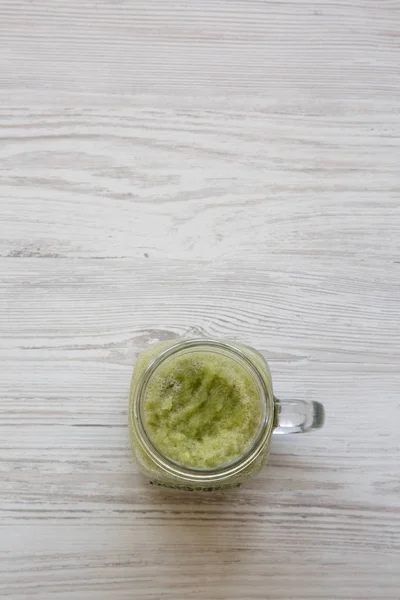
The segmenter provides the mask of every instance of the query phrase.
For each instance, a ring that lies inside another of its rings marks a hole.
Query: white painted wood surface
[[[397,0],[377,2],[225,0],[154,1],[0,0],[0,597],[12,600],[237,600],[400,600],[400,284],[400,6]],[[318,433],[274,439],[270,463],[250,485],[226,495],[188,495],[154,489],[142,479],[130,457],[127,428],[127,399],[131,370],[138,352],[151,342],[173,336],[198,334],[247,341],[269,358],[277,395],[324,401],[327,413],[326,427]]]

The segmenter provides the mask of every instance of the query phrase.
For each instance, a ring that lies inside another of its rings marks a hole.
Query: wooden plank
[[[315,0],[299,3],[288,0],[268,2],[264,0],[204,0],[200,3],[195,0],[177,3],[160,0],[113,1],[109,0],[70,0],[66,3],[49,0],[1,2],[0,21],[5,52],[0,55],[0,87],[13,90],[39,90],[91,94],[149,94],[181,96],[222,96],[287,97],[378,99],[385,101],[399,90],[399,58],[398,37],[399,3],[395,0],[372,3],[368,0],[339,1]],[[29,98],[25,98],[24,105],[29,105]]]
[[[271,105],[264,103],[256,110],[249,110],[244,100],[239,108],[210,111],[194,107],[183,109],[173,100],[167,109],[146,108],[146,101],[140,105],[132,108],[93,109],[41,108],[18,110],[6,108],[0,112],[3,139],[0,148],[0,198],[4,231],[0,241],[0,256],[87,257],[162,257],[194,259],[267,259],[268,253],[354,257],[371,256],[388,260],[399,258],[400,216],[400,187],[399,162],[400,117],[397,102],[390,107],[372,102],[356,107],[311,102],[304,108],[288,102]]]

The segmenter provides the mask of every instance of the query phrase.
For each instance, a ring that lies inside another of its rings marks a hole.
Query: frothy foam
[[[193,353],[175,356],[159,366],[153,375],[147,388],[144,404],[145,427],[152,442],[162,453],[179,463],[190,467],[209,468],[222,466],[237,459],[249,449],[257,434],[262,416],[262,412],[258,388],[252,377],[236,361],[220,354],[209,352],[191,352]]]

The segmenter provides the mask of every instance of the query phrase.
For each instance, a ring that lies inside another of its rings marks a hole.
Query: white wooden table
[[[355,1],[172,0],[0,0],[0,598],[11,600],[290,600],[398,600],[400,596],[400,7],[399,0]],[[154,489],[142,479],[130,455],[127,426],[127,401],[130,376],[138,352],[153,341],[196,334],[250,342],[269,358],[278,397],[320,400],[326,404],[327,426],[318,433],[275,439],[269,466],[249,485],[226,495],[188,495]]]

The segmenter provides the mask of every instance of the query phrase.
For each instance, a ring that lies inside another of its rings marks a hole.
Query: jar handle
[[[325,418],[325,413],[323,405],[319,402],[313,401],[294,400],[290,401],[281,401],[274,397],[275,413],[275,422],[276,426],[273,432],[275,434],[302,433],[315,429],[319,429],[323,426]]]

